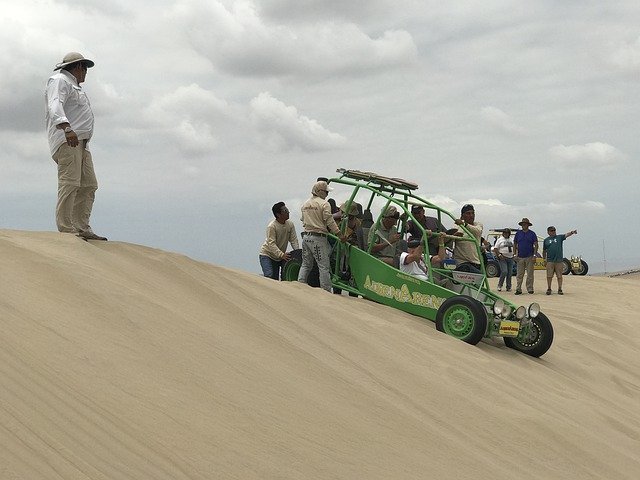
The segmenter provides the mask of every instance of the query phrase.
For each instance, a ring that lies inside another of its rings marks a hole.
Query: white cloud
[[[261,0],[258,4],[260,10],[271,17],[281,19],[286,18],[295,20],[316,22],[320,19],[351,18],[364,19],[376,14],[385,13],[397,5],[389,0],[265,0]]]
[[[186,117],[190,119],[198,119],[203,120],[209,118],[229,115],[231,112],[229,105],[226,101],[217,97],[214,92],[203,88],[196,84],[179,87],[174,91],[155,99],[150,107],[150,112],[153,116],[160,117],[159,120],[170,121],[175,120],[176,117]]]
[[[0,131],[0,142],[3,146],[3,157],[15,157],[21,162],[39,162],[44,158],[50,157],[46,134],[43,127],[42,131],[35,132],[25,131],[10,131],[8,130]]]
[[[615,147],[606,143],[598,142],[594,142],[581,145],[569,145],[571,146],[559,145],[555,146],[549,149],[550,154],[560,160],[562,165],[568,168],[580,166],[583,169],[611,170],[621,163],[625,161],[626,155]]]
[[[180,3],[174,10],[174,15],[184,23],[189,38],[194,47],[218,66],[233,73],[250,76],[272,75],[333,74],[348,74],[410,64],[417,60],[417,48],[410,34],[404,30],[388,30],[373,39],[354,23],[330,21],[299,25],[283,24],[272,24],[261,17],[254,4],[249,2],[235,2],[230,10],[219,2],[202,0],[198,2]]]
[[[522,135],[526,133],[525,129],[517,125],[509,115],[497,107],[489,106],[481,108],[481,115],[484,120],[491,125],[506,133]]]
[[[191,154],[206,154],[217,148],[219,141],[214,133],[218,127],[230,121],[235,121],[236,114],[226,101],[219,98],[212,92],[202,88],[196,84],[177,88],[172,92],[156,98],[152,101],[146,112],[146,121],[150,124],[155,124],[162,128],[166,129],[168,134],[174,136],[180,147]]]
[[[317,151],[338,149],[344,147],[346,143],[346,138],[339,134],[331,132],[314,120],[300,114],[295,107],[289,106],[272,96],[267,92],[263,92],[250,101],[252,123],[261,134],[266,145],[273,151],[283,151],[297,147],[305,151]]]
[[[629,70],[636,70],[640,69],[640,36],[633,42],[624,44],[619,46],[615,52],[611,55],[611,63],[622,69]]]

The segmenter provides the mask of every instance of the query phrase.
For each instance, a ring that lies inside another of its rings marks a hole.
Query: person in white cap
[[[330,254],[331,250],[327,237],[328,232],[335,233],[343,242],[347,239],[340,231],[332,215],[330,206],[326,199],[330,190],[326,181],[321,180],[316,182],[312,188],[312,197],[301,206],[303,227],[302,238],[302,264],[299,272],[298,281],[302,283],[306,283],[314,261],[318,264],[320,287],[327,291],[331,292]]]
[[[56,208],[56,224],[60,232],[73,233],[87,240],[107,240],[92,231],[89,222],[98,185],[88,144],[93,134],[94,124],[94,117],[88,97],[80,85],[85,81],[87,70],[95,65],[93,61],[76,52],[69,52],[54,69],[55,73],[48,79],[45,92],[46,114],[46,123],[50,152],[58,170],[58,198]]]

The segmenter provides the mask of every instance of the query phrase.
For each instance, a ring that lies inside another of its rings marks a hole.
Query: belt
[[[324,237],[328,235],[326,233],[314,232],[302,232],[302,236],[308,235],[315,236],[320,236]]]

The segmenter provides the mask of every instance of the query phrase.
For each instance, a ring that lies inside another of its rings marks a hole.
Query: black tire
[[[487,314],[483,305],[478,301],[470,297],[460,295],[456,295],[445,300],[437,311],[436,318],[436,329],[470,344],[475,345],[484,337],[487,327]]]
[[[587,274],[588,272],[588,264],[583,260],[581,260],[581,265],[579,269],[575,269],[571,271],[572,274],[577,275],[583,276]]]
[[[536,318],[532,319],[531,330],[529,335],[525,338],[519,335],[518,337],[504,337],[504,341],[506,346],[522,352],[533,357],[539,357],[546,353],[553,343],[554,333],[552,325],[548,318],[544,314],[540,313]]]
[[[500,267],[497,261],[489,260],[486,265],[485,267],[487,276],[490,277],[499,277],[500,275]]]
[[[282,271],[281,275],[282,281],[297,281],[299,272],[302,262],[302,249],[298,249],[291,252],[291,259],[285,263],[282,267]]]
[[[563,266],[562,275],[567,275],[572,272],[571,263],[567,258],[563,258]]]

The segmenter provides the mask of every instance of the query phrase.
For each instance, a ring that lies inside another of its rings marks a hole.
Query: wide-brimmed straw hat
[[[63,61],[55,65],[54,71],[61,69],[68,65],[80,62],[84,64],[89,68],[93,67],[96,64],[91,60],[86,58],[81,54],[77,52],[69,52],[64,56]]]
[[[519,221],[519,225],[521,226],[525,225],[532,226],[532,223],[530,222],[528,218],[524,217],[520,223]]]

